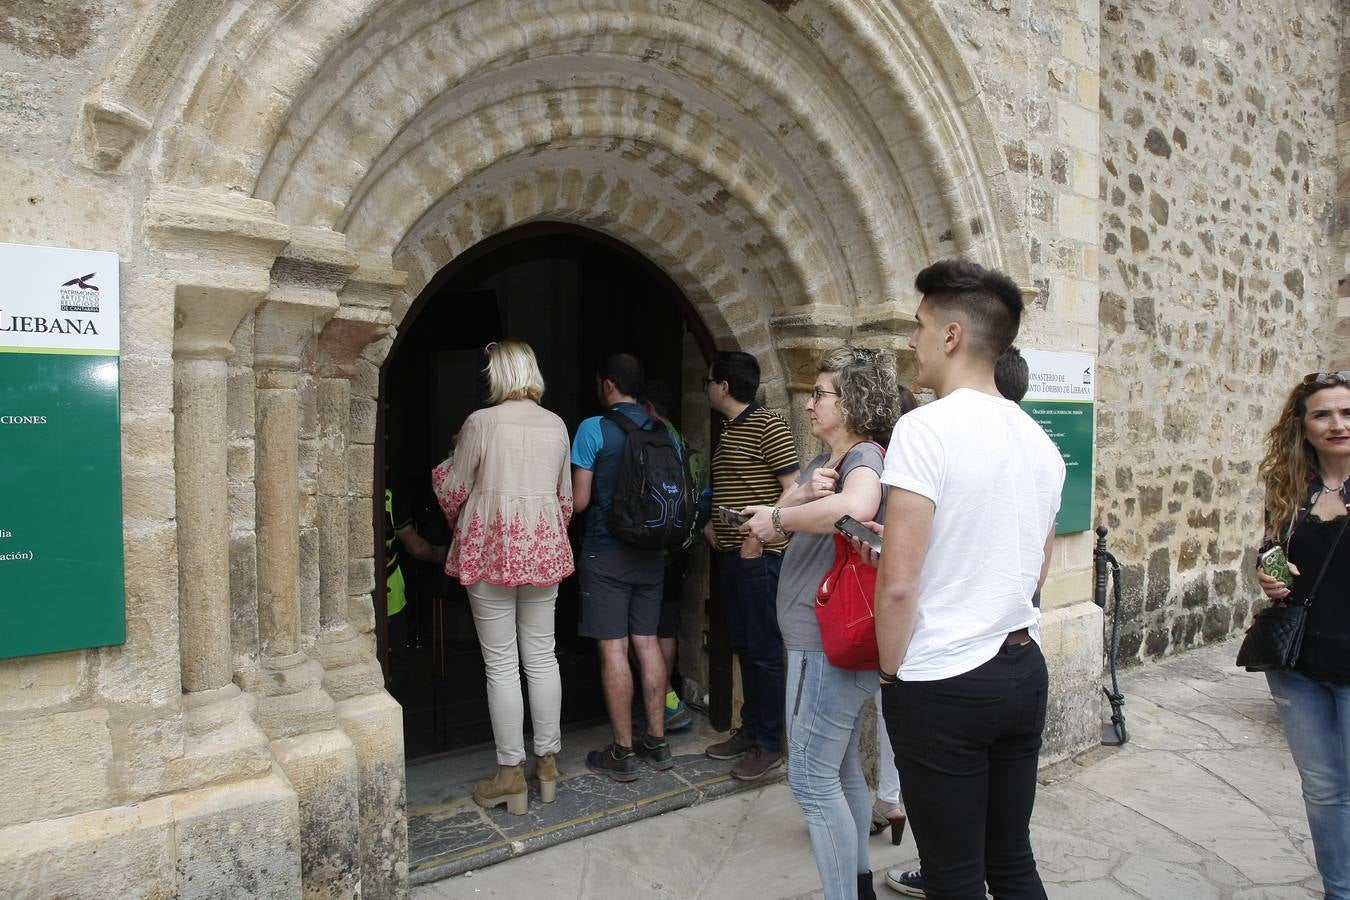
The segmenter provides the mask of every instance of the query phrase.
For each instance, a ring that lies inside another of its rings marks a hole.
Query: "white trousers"
[[[895,756],[888,734],[881,707],[881,693],[879,689],[874,696],[877,715],[878,755],[878,778],[877,799],[885,803],[900,804],[900,777],[895,764]]]
[[[519,669],[523,666],[528,681],[535,756],[559,752],[561,745],[560,719],[561,705],[561,684],[555,649],[555,608],[558,586],[536,586],[504,587],[480,581],[466,587],[485,663],[489,709],[499,765],[511,766],[525,762],[523,727],[524,715]]]

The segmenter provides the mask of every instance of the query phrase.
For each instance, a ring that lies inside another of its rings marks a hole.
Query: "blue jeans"
[[[871,790],[865,782],[859,752],[864,708],[878,688],[877,671],[851,671],[831,666],[822,651],[788,650],[787,655],[787,693],[788,783],[804,813],[826,900],[857,900],[858,874],[869,871],[868,841],[871,818]]]
[[[736,549],[716,553],[728,622],[731,648],[738,655],[744,700],[741,712],[741,732],[756,744],[774,753],[780,750],[783,727],[783,699],[785,687],[782,638],[777,621],[776,598],[781,561],[781,555],[768,553],[753,559],[742,559]]]
[[[1315,680],[1295,671],[1266,672],[1269,687],[1279,712],[1286,738],[1301,778],[1303,795],[1318,868],[1323,880],[1326,900],[1350,900],[1350,686]]]

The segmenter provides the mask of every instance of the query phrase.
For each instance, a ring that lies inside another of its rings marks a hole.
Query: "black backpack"
[[[696,510],[689,471],[678,447],[664,423],[652,416],[644,426],[639,426],[622,413],[610,409],[603,417],[623,429],[626,439],[614,494],[611,500],[607,522],[612,535],[631,546],[647,549],[676,548],[684,544],[690,535]]]

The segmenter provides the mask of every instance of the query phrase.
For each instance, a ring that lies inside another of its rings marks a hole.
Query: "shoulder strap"
[[[851,447],[841,456],[837,465],[839,469],[843,469],[843,463],[853,451],[864,444],[871,444],[878,447],[884,460],[886,450],[879,443],[870,439],[864,439],[857,442]],[[842,490],[843,478],[840,478],[836,483],[835,492],[837,493]]]
[[[612,409],[608,409],[603,413],[602,418],[611,422],[621,428],[625,436],[642,428],[632,421],[627,415]]]

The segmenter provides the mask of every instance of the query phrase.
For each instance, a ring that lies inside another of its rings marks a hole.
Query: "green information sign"
[[[119,262],[115,253],[0,244],[0,617],[0,659],[126,642],[121,491],[119,399]]]
[[[1023,355],[1029,365],[1029,388],[1021,406],[1044,429],[1061,451],[1067,469],[1056,527],[1056,534],[1079,532],[1092,528],[1094,405],[1094,359],[1086,354],[1023,349]]]

